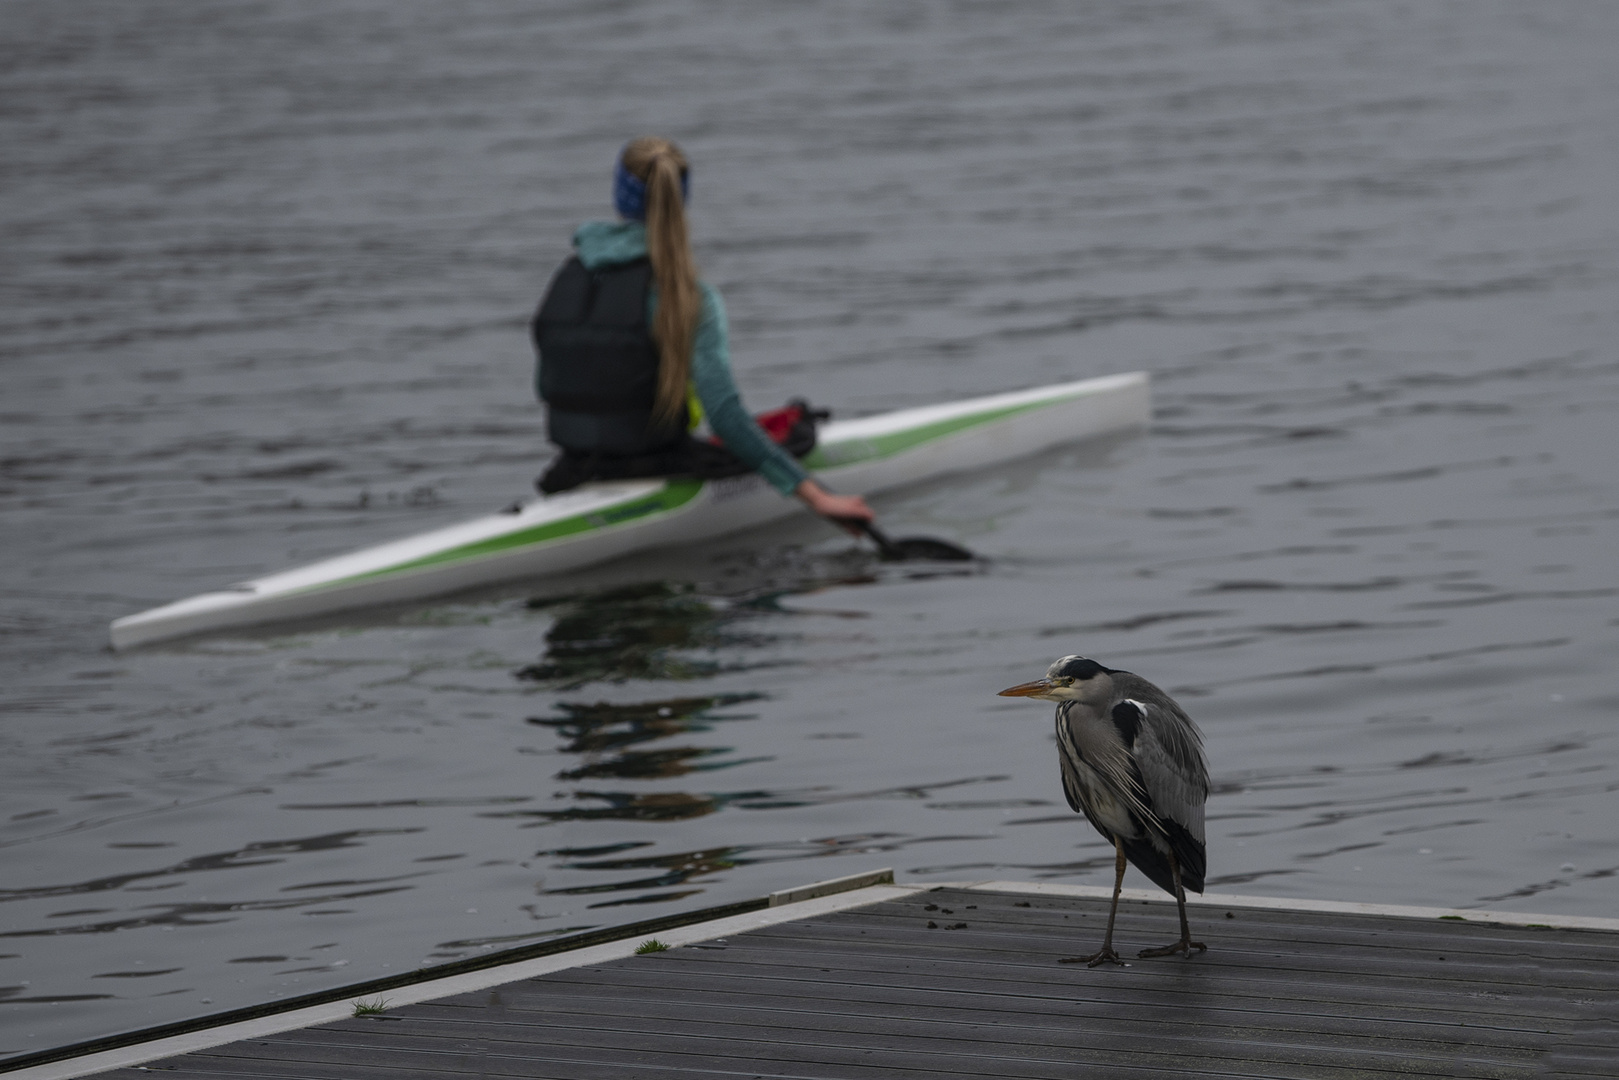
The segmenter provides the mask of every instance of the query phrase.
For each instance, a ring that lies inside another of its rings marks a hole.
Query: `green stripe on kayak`
[[[856,439],[819,446],[801,461],[809,469],[844,466],[888,457],[956,432],[1082,396],[1083,393],[1047,398],[947,419],[930,424],[863,439]]]
[[[478,558],[641,519],[653,514],[671,511],[691,501],[704,488],[701,480],[668,481],[663,488],[653,494],[586,513],[446,549],[414,559],[360,574],[311,586],[306,591],[332,588],[378,577],[446,563]]]
[[[656,493],[621,504],[447,549],[398,564],[311,586],[306,591],[328,589],[379,577],[447,563],[479,558],[639,519],[678,508],[696,497],[704,485],[700,480],[669,481]],[[801,461],[811,469],[844,466],[888,457],[960,431],[1086,395],[1087,390],[955,417],[887,434],[820,445]]]

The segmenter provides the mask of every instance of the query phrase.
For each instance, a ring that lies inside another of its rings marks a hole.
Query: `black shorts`
[[[590,481],[669,477],[712,479],[743,475],[752,469],[722,444],[689,438],[665,448],[632,455],[588,453],[565,449],[536,481],[535,487],[544,494],[566,491]],[[816,424],[830,415],[826,410],[817,410],[798,398],[786,407],[758,417],[763,431],[795,458],[802,458],[816,446]]]

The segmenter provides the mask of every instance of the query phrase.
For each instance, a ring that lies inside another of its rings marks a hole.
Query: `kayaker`
[[[673,475],[712,477],[755,471],[785,496],[796,496],[813,511],[847,528],[851,519],[869,521],[874,514],[861,496],[829,493],[745,411],[730,369],[727,321],[719,292],[699,278],[690,247],[685,209],[689,170],[684,154],[670,139],[644,136],[625,145],[614,170],[614,203],[621,220],[585,222],[573,234],[574,253],[556,273],[531,324],[539,359],[535,389],[548,408],[549,436],[563,451],[536,484],[543,493],[566,490],[590,480]],[[788,426],[814,424],[806,406],[796,402],[782,419]],[[696,439],[691,433],[703,417],[720,444]]]

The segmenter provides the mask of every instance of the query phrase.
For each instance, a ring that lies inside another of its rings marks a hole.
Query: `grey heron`
[[[1115,846],[1116,876],[1105,938],[1101,950],[1091,956],[1068,958],[1060,962],[1121,963],[1111,944],[1126,859],[1177,899],[1181,938],[1171,945],[1140,951],[1141,958],[1206,950],[1206,946],[1191,939],[1185,904],[1185,889],[1203,892],[1205,872],[1204,806],[1208,791],[1208,776],[1199,729],[1169,695],[1136,674],[1108,668],[1088,658],[1070,654],[1052,663],[1044,678],[999,691],[999,696],[1036,698],[1056,702],[1056,729],[1063,785],[1068,803]]]

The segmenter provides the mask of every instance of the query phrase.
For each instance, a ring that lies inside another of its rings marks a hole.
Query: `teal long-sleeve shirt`
[[[726,447],[783,495],[790,495],[809,474],[761,430],[744,407],[730,367],[727,322],[721,295],[706,282],[700,282],[702,310],[694,341],[691,369],[692,382],[710,428]],[[573,240],[579,259],[586,269],[614,265],[646,257],[645,225],[635,221],[587,222],[577,229]],[[648,324],[652,321],[657,301],[655,285],[648,295]]]

